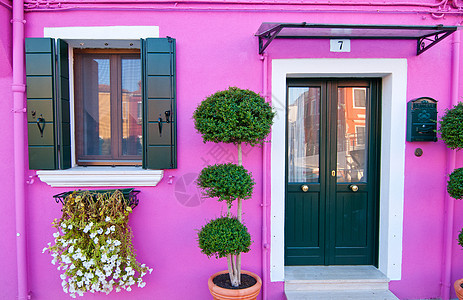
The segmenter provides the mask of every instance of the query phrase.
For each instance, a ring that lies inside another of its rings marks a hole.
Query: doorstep
[[[389,279],[375,267],[371,266],[291,266],[285,268],[285,293],[288,300],[303,300],[316,299],[320,300],[329,299],[346,299],[359,300],[363,299],[367,300],[380,299],[389,300],[398,299],[393,293],[389,291]]]

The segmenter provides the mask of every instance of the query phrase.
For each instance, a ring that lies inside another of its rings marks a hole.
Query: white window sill
[[[155,186],[160,182],[163,177],[164,170],[146,170],[139,167],[79,167],[63,170],[41,170],[36,172],[41,181],[46,183],[52,187],[92,187],[97,186],[104,187],[113,186],[122,187],[145,186]]]

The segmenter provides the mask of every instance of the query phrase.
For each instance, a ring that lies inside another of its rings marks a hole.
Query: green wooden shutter
[[[58,70],[61,75],[57,78],[56,74],[55,53],[55,44],[54,39],[48,38],[26,38],[25,48],[26,56],[27,105],[29,168],[37,170],[54,170],[60,168],[60,162],[59,157],[61,153],[61,169],[70,168],[69,107],[69,98],[68,77],[69,72],[67,64],[67,46],[62,40],[59,44],[59,50],[60,56]],[[63,111],[67,111],[67,122],[67,126],[62,126],[58,119],[62,120],[62,115],[66,115]],[[65,151],[60,151],[58,145],[69,146]],[[66,134],[68,135],[66,142],[68,144],[62,144],[61,142]],[[64,101],[58,101],[58,99],[67,99]]]
[[[70,108],[69,85],[69,57],[68,44],[64,41],[58,38],[57,43],[57,69],[58,73],[57,80],[58,80],[57,85],[58,99],[57,103],[58,121],[56,124],[58,125],[59,138],[58,142],[59,148],[60,168],[63,169],[71,168],[71,154],[70,119]]]
[[[142,64],[143,96],[143,167],[147,169],[172,169],[177,168],[176,131],[176,82],[175,39],[169,38],[150,38],[141,41]]]

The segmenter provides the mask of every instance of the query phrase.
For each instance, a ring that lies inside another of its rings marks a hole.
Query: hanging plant
[[[455,149],[459,150],[463,148],[463,132],[462,128],[463,120],[463,103],[461,101],[451,109],[446,109],[445,113],[439,122],[440,126],[438,131],[441,136],[441,138],[448,147],[455,150]]]
[[[119,191],[112,193],[94,193],[87,191],[68,194],[63,204],[62,217],[54,220],[53,225],[58,231],[53,234],[54,244],[50,242],[43,252],[48,251],[53,258],[51,263],[63,272],[61,275],[63,291],[69,293],[71,297],[82,296],[87,292],[104,292],[108,294],[114,289],[118,292],[124,289],[131,292],[132,286],[136,284],[143,288],[146,284],[142,279],[147,273],[151,273],[152,269],[137,261],[131,238],[133,233],[128,225],[128,217],[132,210],[126,203],[123,193]]]

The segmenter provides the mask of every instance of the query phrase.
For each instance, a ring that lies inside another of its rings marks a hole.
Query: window
[[[105,53],[99,50],[74,50],[75,109],[76,131],[76,157],[78,165],[142,165],[142,124],[138,121],[142,107],[137,103],[141,103],[141,63],[139,50],[134,51],[121,49]]]
[[[28,120],[29,168],[33,170],[49,170],[68,169],[78,165],[141,165],[145,169],[161,170],[177,168],[176,129],[176,84],[175,38],[148,38],[139,40],[139,50],[96,49],[90,50],[73,49],[75,64],[71,66],[69,59],[70,47],[65,40],[50,38],[26,38],[26,65]],[[70,99],[70,84],[74,84],[74,103]],[[70,81],[70,73],[74,73],[74,81]],[[77,161],[71,160],[74,152]],[[71,142],[74,133],[75,143]],[[73,110],[75,118],[70,117]],[[76,129],[71,134],[71,127]]]
[[[353,88],[354,106],[354,108],[365,108],[366,106],[366,88]]]

